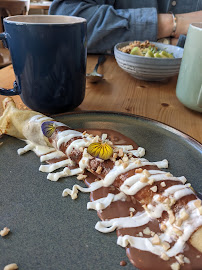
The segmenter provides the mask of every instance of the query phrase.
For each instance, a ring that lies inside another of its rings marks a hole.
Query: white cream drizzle
[[[98,221],[95,226],[95,229],[103,233],[108,233],[113,231],[118,228],[126,228],[137,227],[142,226],[146,224],[150,221],[150,218],[146,212],[138,212],[137,214],[132,217],[124,217],[116,218],[109,220],[102,221]]]
[[[111,193],[108,193],[107,197],[101,198],[97,200],[90,202],[87,203],[87,209],[93,209],[98,211],[101,210],[105,209],[113,202],[121,200],[119,201],[125,201],[126,199],[126,195],[122,192],[121,192],[117,194],[116,195]]]
[[[58,133],[54,148],[48,147],[43,137],[41,130],[38,141],[41,146],[31,142],[36,133],[37,127],[45,121],[54,121],[53,119],[42,115],[35,115],[28,123],[27,127],[24,128],[23,133],[26,137],[31,139],[26,141],[27,145],[24,148],[18,149],[18,154],[21,155],[31,150],[35,152],[40,158],[41,162],[56,158],[64,157],[65,155],[60,151],[55,151],[55,148],[60,149],[61,144],[69,142],[72,138],[81,137],[81,138],[73,141],[66,149],[67,158],[73,149],[79,150],[80,147],[84,147],[83,155],[79,163],[79,167],[71,170],[64,166],[72,165],[71,159],[66,159],[53,164],[41,165],[38,170],[49,173],[47,178],[52,181],[56,181],[62,177],[76,175],[83,172],[89,165],[90,158],[86,148],[94,138],[86,137],[80,132],[73,130],[66,130]],[[164,252],[170,257],[175,256],[183,251],[185,243],[196,229],[202,225],[202,217],[196,208],[193,200],[187,204],[186,212],[189,211],[189,219],[184,221],[180,229],[184,232],[178,238],[173,247],[166,252],[161,245],[152,245],[152,238],[145,238],[135,237],[127,235],[118,237],[117,243],[125,248],[128,244],[138,249],[148,251],[160,256]],[[169,211],[165,204],[158,202],[158,194],[153,199],[154,205],[151,203],[147,205],[146,211],[137,213],[132,217],[123,217],[97,222],[95,228],[99,231],[105,233],[111,232],[118,228],[122,228],[137,227],[145,225],[154,218],[160,218],[163,211]],[[150,162],[145,159],[141,158],[135,160],[139,162],[130,162],[126,168],[122,164],[114,166],[112,170],[102,180],[93,182],[88,188],[84,188],[78,185],[74,185],[72,189],[65,189],[62,194],[63,197],[70,195],[72,199],[76,199],[78,195],[78,191],[87,192],[91,192],[102,187],[109,187],[121,173],[123,174],[133,169],[148,165],[155,165],[159,168],[168,168],[168,160],[156,162]],[[113,202],[119,200],[125,200],[127,195],[134,195],[148,184],[140,181],[144,173],[137,173],[124,181],[120,188],[120,193],[115,195],[110,193],[105,197],[92,202],[88,202],[87,209],[93,209],[99,211],[105,209]],[[189,187],[189,185],[174,185],[164,190],[163,196],[177,200],[183,197],[194,193]],[[185,177],[175,177],[159,170],[150,170],[148,179],[152,179],[155,181],[165,181],[169,180],[176,181],[180,181],[184,184],[186,181]],[[176,239],[176,235],[173,231],[173,225],[168,219],[164,222],[168,229],[160,235],[161,241],[166,241],[171,242]],[[145,150],[140,147],[136,150],[133,150],[133,146],[116,146],[122,148],[125,153],[132,153],[137,157],[141,157],[145,154]],[[62,171],[54,173],[51,172],[63,167],[65,167]],[[55,122],[56,126],[66,126],[59,122]]]

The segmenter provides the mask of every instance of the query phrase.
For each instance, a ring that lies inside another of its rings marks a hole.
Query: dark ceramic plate
[[[30,152],[22,156],[17,156],[17,149],[24,146],[24,143],[14,138],[5,136],[0,140],[4,142],[0,149],[0,229],[6,226],[11,229],[11,233],[5,237],[0,239],[0,269],[10,263],[17,263],[20,270],[100,270],[107,269],[114,270],[123,269],[119,262],[124,260],[128,263],[123,270],[135,269],[129,262],[125,254],[125,250],[116,244],[116,233],[102,234],[94,229],[95,224],[99,220],[95,211],[88,211],[86,205],[89,200],[89,195],[80,193],[78,200],[73,200],[69,197],[63,198],[61,195],[63,190],[67,187],[71,188],[78,181],[75,177],[63,179],[57,182],[51,182],[46,179],[47,174],[39,172],[40,160],[34,153]],[[201,171],[202,157],[202,145],[188,136],[172,128],[158,122],[136,116],[114,113],[90,112],[88,113],[77,113],[57,116],[56,119],[67,124],[73,128],[95,128],[114,129],[135,140],[138,144],[146,149],[146,157],[151,161],[157,161],[166,158],[170,162],[169,170],[176,176],[185,175],[197,191],[202,191]]]

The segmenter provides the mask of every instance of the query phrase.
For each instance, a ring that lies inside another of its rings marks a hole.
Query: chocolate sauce
[[[116,201],[111,203],[107,208],[97,212],[100,219],[104,220],[122,217],[127,217],[131,215],[130,208],[134,208],[136,213],[144,210],[141,204],[147,204],[153,199],[153,193],[150,189],[150,186],[146,186],[133,196],[127,196],[126,201]],[[144,251],[128,246],[126,248],[126,253],[132,264],[136,267],[142,270],[171,270],[171,264],[176,262],[175,257],[171,257],[168,261],[164,261],[158,256],[150,252]],[[90,200],[93,201],[105,197],[110,193],[117,194],[120,192],[119,188],[126,178],[127,178],[135,174],[135,170],[131,170],[117,177],[112,186],[108,187],[102,187],[90,193]],[[192,263],[181,265],[180,269],[187,270],[202,270],[202,254],[197,250],[188,242],[187,243],[183,255],[187,257]],[[136,236],[140,233],[147,227],[154,233],[161,233],[159,226],[162,219],[166,217],[165,213],[163,213],[162,218],[152,220],[146,225],[134,228],[127,228],[117,229],[117,236],[122,235],[127,235]],[[138,148],[137,144],[130,139],[116,131],[100,129],[101,130],[87,130],[87,133],[100,136],[105,133],[108,134],[108,138],[115,144],[124,145],[133,145],[134,149]],[[189,201],[195,199],[196,195],[190,195],[184,197],[178,201],[173,207],[173,212],[179,211],[179,209]],[[166,182],[166,187],[161,187],[161,181],[154,183],[158,188],[158,192],[155,194],[160,194],[167,188],[177,184],[181,184],[181,182],[168,180]],[[88,176],[84,181],[88,187],[92,182],[96,181],[96,176],[89,172],[84,173]],[[144,166],[143,169],[152,170],[156,170],[157,166]],[[105,162],[105,166],[111,168],[113,164],[111,161]],[[119,265],[125,265],[123,260]],[[152,236],[148,236],[144,234],[144,238]],[[64,144],[61,148],[66,147]],[[99,177],[103,177],[102,173]],[[54,162],[52,160],[48,162]],[[62,127],[60,127],[61,131]]]

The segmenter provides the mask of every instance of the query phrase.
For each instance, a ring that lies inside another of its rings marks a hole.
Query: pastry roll
[[[86,183],[87,189],[76,185],[71,189],[64,189],[62,196],[70,195],[73,199],[77,199],[78,191],[91,192],[91,199],[86,208],[96,210],[101,220],[94,226],[99,232],[108,233],[116,230],[118,238],[117,244],[126,248],[127,254],[132,264],[141,270],[150,269],[202,269],[202,206],[200,200],[184,176],[176,177],[162,169],[168,167],[167,160],[151,162],[143,158],[144,149],[140,147],[135,148],[130,145],[118,145],[105,134],[94,136],[85,132],[76,131],[63,124],[41,114],[31,111],[21,111],[16,108],[11,98],[4,99],[4,113],[0,120],[0,133],[14,136],[27,142],[27,147],[17,150],[20,155],[31,149],[40,156],[41,161],[47,163],[40,166],[40,171],[47,172],[49,180],[56,181],[63,177],[75,175]],[[59,172],[53,172],[60,168],[64,168]]]

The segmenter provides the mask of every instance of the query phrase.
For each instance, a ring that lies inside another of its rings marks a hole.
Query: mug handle
[[[202,107],[202,84],[199,92],[199,95],[197,101],[197,107],[198,105],[201,109]]]
[[[2,88],[0,86],[0,95],[10,96],[17,95],[18,95],[22,92],[19,89],[16,81],[14,81],[13,86],[13,88],[12,89],[8,89]],[[8,48],[7,38],[6,37],[6,33],[4,32],[5,33],[0,33],[0,41],[1,39],[5,48]]]

